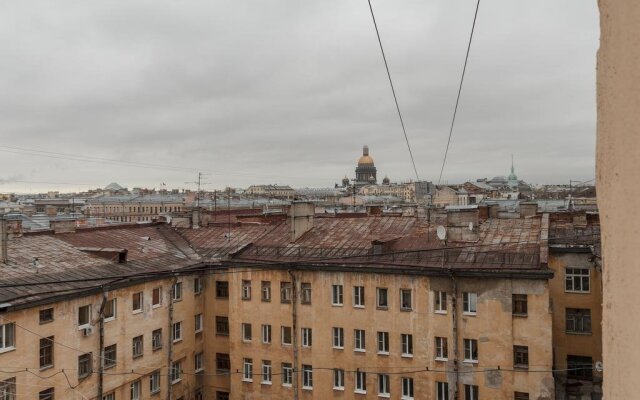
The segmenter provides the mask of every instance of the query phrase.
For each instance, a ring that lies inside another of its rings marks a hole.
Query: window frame
[[[272,385],[272,364],[270,360],[262,360],[261,376],[262,376],[261,384],[268,385]]]
[[[367,393],[366,382],[366,372],[358,370],[356,372],[355,370],[354,383],[354,393],[361,394],[365,394]]]
[[[434,313],[439,314],[447,314],[448,310],[447,309],[447,292],[445,291],[436,291],[438,290],[434,291]]]
[[[312,287],[311,283],[306,282],[302,282],[304,283],[301,283],[301,304],[309,305],[312,304]]]
[[[161,306],[162,304],[162,287],[160,286],[158,287],[154,287],[152,290],[152,308],[157,308]]]
[[[586,294],[591,293],[591,269],[587,267],[565,267],[565,292],[567,293]],[[578,273],[577,271],[586,271],[586,275],[582,273]],[[585,283],[584,278],[586,277],[586,283],[587,289],[584,289]],[[579,289],[575,288],[576,284],[581,287]]]
[[[194,372],[197,373],[204,371],[204,354],[203,352],[199,352],[194,355]]]
[[[287,363],[283,362],[281,364],[281,377],[282,381],[281,385],[285,387],[290,387],[292,386],[293,374],[293,368],[291,363]]]
[[[182,367],[181,369],[182,360],[176,360],[178,361],[174,361],[170,364],[169,373],[169,378],[172,386],[182,381]]]
[[[280,303],[287,304],[291,303],[293,298],[293,287],[292,282],[285,281],[281,281],[283,282],[280,282]]]
[[[382,355],[389,355],[390,348],[389,337],[389,332],[385,331],[378,331],[377,334],[377,354]],[[381,351],[381,344],[383,348]]]
[[[139,291],[132,294],[132,313],[134,314],[138,314],[143,312],[144,304],[144,293],[143,291]]]
[[[344,286],[340,284],[336,284],[332,285],[332,306],[344,306]]]
[[[152,331],[152,349],[153,351],[157,350],[162,349],[163,345],[162,336],[162,328],[159,328]]]
[[[48,336],[50,337],[40,338],[39,343],[39,366],[40,370],[48,369],[54,366],[54,336]]]
[[[478,364],[478,343],[477,339],[464,338],[463,340],[464,358],[463,363],[469,363]]]
[[[39,323],[40,325],[49,323],[54,321],[54,307],[49,307],[51,308],[47,308],[39,310]],[[50,315],[50,317],[46,318],[43,319],[43,316],[47,317],[45,316]]]
[[[477,303],[478,297],[476,292],[463,292],[463,315],[469,315],[473,316],[477,315]]]
[[[529,369],[529,351],[528,346],[520,345],[513,345],[513,367],[516,369]]]
[[[363,329],[354,329],[354,352],[366,352],[366,331]]]
[[[584,335],[592,335],[592,326],[591,309],[585,308],[565,308],[565,331],[567,334]]]
[[[202,333],[204,329],[204,318],[202,312],[198,314],[194,315],[194,330],[195,334]]]
[[[436,400],[448,400],[449,398],[449,391],[448,382],[436,381]]]
[[[250,323],[244,323],[244,321],[241,325],[241,333],[242,341],[246,343],[252,341],[252,324]]]
[[[287,346],[291,346],[292,344],[292,328],[289,326],[281,326],[281,345]],[[288,331],[289,342],[285,342],[285,337],[288,336],[284,334]]]
[[[271,302],[272,295],[271,288],[271,281],[261,281],[261,301],[264,302]]]
[[[377,374],[378,376],[378,397],[390,398],[390,376],[387,374]]]
[[[251,358],[243,358],[242,380],[244,382],[253,382],[253,359]]]
[[[513,293],[512,296],[512,315],[520,317],[528,317],[528,294],[517,294]]]
[[[412,289],[402,288],[400,290],[400,311],[412,311],[413,309],[413,302]],[[405,296],[408,295],[409,301],[409,303],[408,308],[405,304]]]
[[[344,349],[344,328],[340,327],[333,327],[332,330],[332,348],[342,350]]]
[[[220,281],[216,280],[216,294],[215,292],[216,299],[228,299],[229,297],[229,282],[227,281]]]
[[[313,388],[313,367],[310,365],[303,364],[302,367],[302,389],[305,390],[312,390]]]
[[[78,316],[77,320],[78,324],[78,329],[81,330],[87,328],[91,326],[92,314],[92,304],[86,304],[88,305],[78,306]],[[86,311],[86,316],[85,315],[85,309]],[[86,322],[85,319],[84,317],[86,317]]]
[[[143,335],[138,335],[140,336],[133,337],[132,340],[132,358],[135,359],[143,356],[144,352],[144,340]]]
[[[228,316],[215,316],[216,328],[216,335],[221,336],[228,336],[230,335],[230,331],[229,322]],[[220,329],[223,328],[225,329]]]
[[[353,286],[353,291],[352,289],[353,294],[352,297],[353,307],[361,309],[361,308],[365,308],[365,287],[356,285],[357,286]]]
[[[406,358],[412,358],[413,356],[413,335],[411,334],[407,334],[403,333],[402,335],[401,333],[401,357]]]
[[[388,310],[389,307],[388,288],[382,287],[377,287],[376,290],[376,308],[379,309],[384,310]]]
[[[78,356],[78,380],[83,379],[91,375],[93,371],[93,357],[92,352],[88,352],[90,353],[85,353]]]
[[[103,352],[103,361],[102,359],[104,369],[108,369],[113,367],[117,365],[117,343],[104,347]]]
[[[271,344],[272,342],[272,328],[270,324],[262,324],[261,327],[261,339],[263,344]]]
[[[414,379],[409,377],[402,377],[401,380],[401,399],[404,400],[413,400],[414,398]]]
[[[448,338],[444,337],[435,337],[435,361],[448,361]]]
[[[155,394],[160,392],[161,388],[161,379],[160,370],[154,370],[149,376],[149,388],[150,394]]]
[[[182,282],[180,281],[174,283],[171,288],[171,298],[172,302],[178,302],[182,300],[183,299]]]
[[[306,348],[310,348],[312,347],[313,335],[312,328],[301,328],[301,347]]]
[[[172,324],[172,328],[171,335],[172,343],[176,343],[182,341],[183,337],[182,332],[182,321],[179,321]]]
[[[478,385],[471,385],[465,384],[464,387],[464,400],[479,400],[479,389]]]

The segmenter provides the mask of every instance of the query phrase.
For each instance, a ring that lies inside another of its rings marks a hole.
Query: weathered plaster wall
[[[637,398],[637,361],[640,357],[640,347],[633,345],[640,331],[640,321],[637,317],[637,295],[640,288],[640,274],[638,268],[637,248],[640,241],[640,209],[634,203],[640,196],[640,186],[636,184],[640,175],[640,76],[640,2],[636,0],[600,0],[601,44],[598,56],[597,88],[598,106],[597,169],[598,202],[601,214],[603,253],[606,264],[604,274],[603,354],[604,364],[604,390],[606,399],[626,399]]]

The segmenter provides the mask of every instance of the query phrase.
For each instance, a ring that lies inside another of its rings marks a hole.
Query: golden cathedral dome
[[[369,151],[368,146],[364,146],[363,149],[363,155],[359,158],[358,162],[358,166],[373,166],[374,164],[373,158],[369,156]]]

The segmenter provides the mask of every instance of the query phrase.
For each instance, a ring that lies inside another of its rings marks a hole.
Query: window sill
[[[574,294],[591,294],[591,292],[589,291],[579,291],[565,290],[565,293]]]
[[[103,367],[106,371],[106,369],[110,369],[116,366],[116,364],[112,364],[108,365],[106,365]]]
[[[335,307],[343,307],[344,305],[345,304],[332,303],[332,306]]]
[[[377,354],[381,356],[389,356],[389,352],[387,350],[386,352],[382,351],[378,351]]]
[[[470,360],[466,359],[462,361],[464,362],[462,363],[471,364],[476,364],[476,365],[478,364],[478,360]]]
[[[366,390],[356,390],[358,389],[354,390],[354,394],[366,395],[367,394]]]
[[[570,335],[585,336],[592,336],[592,332],[587,332],[569,331],[565,331],[565,333]]]
[[[366,351],[366,349],[354,349],[354,352],[357,353],[365,353]]]
[[[514,368],[515,370],[528,371],[529,368],[528,365],[514,365]]]
[[[137,359],[143,356],[143,354],[135,354],[137,355],[133,355],[132,358],[133,359]]]
[[[344,347],[340,347],[334,346],[332,348],[335,350],[340,350],[340,351],[344,350]]]
[[[13,351],[16,349],[15,346],[11,346],[13,347],[4,348],[0,349],[0,354],[8,352]]]
[[[524,318],[528,317],[528,314],[518,313],[512,313],[512,316],[515,317],[520,318]]]
[[[54,365],[52,364],[50,365],[43,366],[39,368],[39,371],[43,371],[53,368]]]
[[[378,305],[377,307],[376,305],[376,309],[381,310],[386,310],[384,311],[388,310],[388,306],[384,306]]]
[[[366,307],[363,305],[354,305],[353,307],[357,309],[363,309]]]
[[[245,343],[250,343],[253,341],[251,340],[243,339],[242,342]]]
[[[158,347],[152,348],[152,352],[153,350],[154,352],[158,350],[161,350],[162,348],[162,346]]]
[[[272,301],[269,299],[261,299],[261,302],[265,303],[269,303]]]
[[[302,389],[305,390],[311,391],[314,389],[311,387],[307,386],[303,386]]]
[[[182,298],[178,298],[180,299],[172,299],[173,304],[174,303],[181,302],[182,300]]]
[[[241,298],[242,301],[249,301],[252,299],[250,298]]]
[[[203,332],[203,329],[198,329],[200,330],[195,330],[195,332],[193,333],[198,334]]]
[[[405,308],[401,307],[400,310],[402,312],[410,312],[414,310],[411,308]]]
[[[197,369],[193,372],[195,373],[199,373],[204,372],[204,368],[200,368],[198,369]]]
[[[403,353],[402,355],[401,353],[401,358],[412,358],[414,357],[413,354]]]
[[[138,309],[136,310],[132,310],[132,314],[140,314],[144,311],[142,309]]]
[[[414,397],[404,396],[403,397],[402,395],[401,400],[414,400]]]
[[[283,346],[287,346],[288,347],[292,345],[291,343],[284,343],[280,344]]]
[[[333,390],[336,391],[343,391],[345,390],[344,387],[333,387]]]
[[[291,384],[284,383],[283,382],[282,387],[288,388],[291,388],[292,386]]]
[[[150,394],[151,395],[158,395],[160,393],[160,389],[156,389],[158,390],[151,391]]]
[[[272,381],[263,381],[262,380],[261,385],[265,385],[272,386]]]
[[[156,309],[161,307],[161,304],[152,304],[152,309]]]
[[[436,356],[435,361],[443,362],[447,362],[448,360],[448,358],[437,357]]]
[[[180,339],[175,339],[171,342],[175,344],[181,342],[182,340],[182,338],[178,338]]]
[[[242,382],[250,383],[253,383],[253,380],[251,379],[244,378],[243,377]]]
[[[477,312],[463,312],[463,316],[476,316],[477,314]]]
[[[445,310],[437,310],[433,312],[436,314],[445,315],[447,314],[447,311]]]
[[[80,331],[88,328],[90,328],[93,326],[90,324],[85,324],[78,326],[78,330]]]
[[[390,398],[390,394],[388,393],[381,393],[377,395],[379,396],[377,397],[382,398]]]
[[[117,318],[113,317],[108,317],[110,318],[105,318],[104,321],[105,323],[113,321]]]

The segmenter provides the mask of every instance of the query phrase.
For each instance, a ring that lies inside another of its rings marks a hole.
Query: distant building
[[[377,184],[377,170],[374,164],[374,160],[369,154],[369,149],[366,144],[363,148],[363,155],[359,158],[357,166],[355,171],[356,177],[356,186],[359,187],[370,184]]]
[[[245,195],[271,198],[288,199],[293,199],[295,195],[295,190],[287,185],[253,185],[248,187],[244,193]]]

